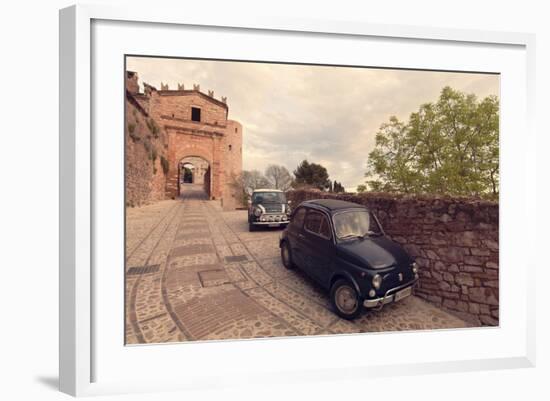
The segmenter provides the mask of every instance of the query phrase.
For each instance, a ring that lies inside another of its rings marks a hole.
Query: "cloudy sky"
[[[498,75],[320,66],[313,66],[135,57],[128,57],[127,69],[138,73],[141,85],[144,81],[160,89],[160,82],[169,84],[170,89],[177,89],[177,82],[190,89],[194,83],[201,85],[201,91],[214,90],[216,98],[227,97],[230,118],[243,124],[243,169],[264,171],[268,164],[285,165],[291,173],[303,159],[321,164],[327,168],[331,180],[341,181],[345,188],[352,191],[365,180],[364,175],[367,158],[374,145],[374,137],[379,127],[393,115],[404,120],[423,103],[436,101],[443,86],[447,86],[482,97],[499,94],[499,79]]]

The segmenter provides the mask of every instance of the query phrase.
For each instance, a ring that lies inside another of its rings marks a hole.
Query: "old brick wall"
[[[209,125],[214,127],[221,126],[225,128],[228,110],[227,106],[223,103],[194,90],[162,90],[160,91],[152,91],[150,100],[152,116],[159,122],[161,118],[172,119],[176,121],[195,124],[195,128],[199,126]],[[193,106],[201,110],[200,122],[196,122],[192,121],[191,110]]]
[[[230,182],[230,177],[237,176],[242,172],[242,125],[235,121],[228,120],[228,106],[224,97],[219,100],[214,97],[214,92],[202,93],[199,86],[194,85],[192,89],[184,89],[183,84],[178,84],[178,90],[170,90],[167,84],[161,83],[161,90],[143,82],[143,93],[139,92],[138,73],[127,70],[126,79],[128,106],[132,108],[126,115],[131,117],[138,115],[142,116],[141,120],[137,118],[127,121],[126,134],[132,141],[127,142],[127,192],[128,204],[140,204],[159,199],[176,198],[180,195],[180,163],[185,159],[191,157],[203,159],[201,163],[209,167],[197,182],[204,182],[205,190],[210,199],[220,200],[226,210],[234,209],[241,205]],[[200,120],[196,121],[192,119],[192,108],[200,108]],[[159,166],[164,166],[163,175],[158,174]],[[143,151],[138,142],[148,148]],[[149,173],[149,163],[154,173]],[[155,157],[151,158],[151,147]],[[164,163],[156,162],[165,158]],[[131,125],[133,132],[128,132]]]
[[[233,184],[235,180],[242,172],[242,138],[243,130],[242,126],[239,122],[231,120],[227,120],[227,124],[224,137],[223,136],[224,173],[223,206],[224,210],[233,210],[242,207],[242,200],[239,192]]]
[[[401,244],[418,261],[420,280],[416,290],[416,295],[453,312],[473,324],[494,326],[499,324],[499,207],[498,203],[475,199],[429,196],[405,196],[379,193],[357,194],[332,194],[318,191],[298,190],[287,193],[295,208],[303,200],[325,198],[335,198],[365,205],[375,212],[387,234],[395,241]]]
[[[167,135],[150,117],[130,93],[126,95],[126,118],[125,129],[126,155],[125,159],[126,167],[126,206],[138,206],[165,199],[166,176],[162,164],[162,159],[167,157]]]
[[[223,195],[224,182],[223,141],[227,120],[227,105],[222,102],[207,96],[196,90],[150,90],[149,108],[152,118],[163,126],[168,135],[168,157],[170,169],[166,189],[167,196],[173,198],[178,197],[178,166],[182,159],[192,156],[201,157],[211,166],[210,175],[207,180],[209,184],[208,196],[212,199],[221,199]],[[191,107],[197,107],[201,109],[201,122],[191,120]]]

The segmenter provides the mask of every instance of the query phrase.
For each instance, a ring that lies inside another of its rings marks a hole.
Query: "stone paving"
[[[248,233],[246,211],[223,212],[216,201],[205,201],[201,190],[191,187],[182,200],[164,201],[149,206],[127,209],[126,308],[126,344],[178,342],[197,340],[240,339],[263,337],[295,336],[383,331],[459,328],[469,326],[466,322],[414,296],[397,303],[385,306],[382,310],[365,312],[352,322],[341,319],[332,311],[327,294],[299,271],[288,271],[281,265],[278,244],[281,229],[269,229]]]

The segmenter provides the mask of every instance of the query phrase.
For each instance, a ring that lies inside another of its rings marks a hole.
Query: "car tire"
[[[284,267],[287,269],[291,270],[295,268],[295,265],[292,259],[292,256],[290,247],[287,241],[284,241],[281,245],[281,259]]]
[[[351,320],[357,317],[361,312],[362,308],[361,303],[361,299],[355,287],[349,280],[343,279],[338,279],[332,286],[330,292],[330,299],[336,314],[344,319]]]

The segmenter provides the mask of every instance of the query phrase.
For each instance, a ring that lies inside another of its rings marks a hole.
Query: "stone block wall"
[[[416,295],[450,311],[473,324],[495,326],[499,324],[499,207],[498,203],[474,199],[431,196],[407,196],[380,193],[354,194],[332,194],[319,191],[306,190],[288,191],[287,196],[295,207],[301,202],[308,199],[331,198],[344,200],[365,205],[377,215],[386,233],[395,241],[401,244],[416,260],[419,265],[420,281],[415,291]]]
[[[126,116],[125,129],[126,155],[125,159],[126,167],[125,176],[126,206],[138,206],[151,203],[165,198],[166,177],[161,160],[167,157],[167,136],[163,129],[154,123],[146,112],[134,98],[131,94],[127,93],[126,100]]]

